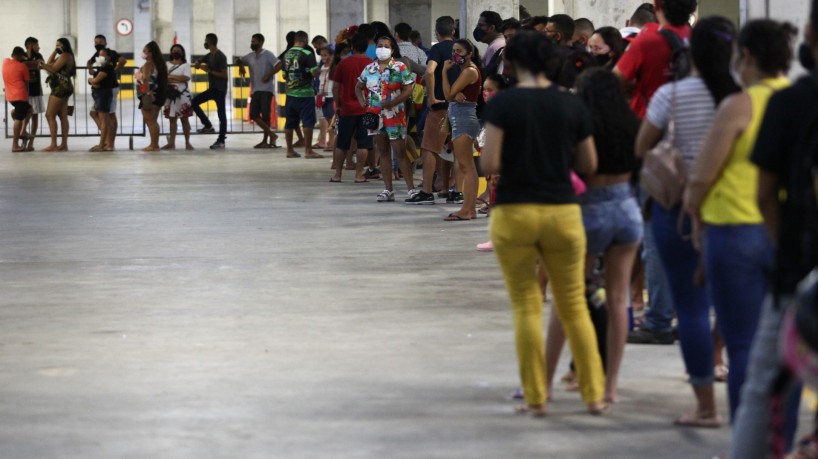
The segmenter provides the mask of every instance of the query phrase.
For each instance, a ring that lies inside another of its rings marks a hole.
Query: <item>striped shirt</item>
[[[709,128],[712,123],[716,109],[714,100],[703,80],[698,77],[689,77],[675,83],[676,89],[675,123],[676,129],[675,144],[682,154],[689,174],[693,164],[701,148]],[[671,114],[671,106],[674,83],[667,83],[658,89],[652,98],[648,107],[647,119],[650,123],[664,131],[664,139],[668,138],[668,126]]]

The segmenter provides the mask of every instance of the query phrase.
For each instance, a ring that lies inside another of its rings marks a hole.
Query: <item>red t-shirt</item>
[[[341,116],[349,116],[362,115],[366,113],[366,108],[361,106],[355,94],[355,88],[362,72],[373,60],[364,54],[358,55],[353,53],[353,55],[341,60],[336,67],[333,74],[332,79],[335,84],[340,84],[340,101],[335,101],[341,112]]]
[[[9,102],[16,101],[28,101],[29,96],[27,83],[30,77],[29,69],[26,65],[13,58],[6,58],[3,63],[2,74],[6,92],[6,98]]]
[[[616,67],[626,80],[635,82],[630,107],[639,118],[644,118],[648,104],[653,95],[658,88],[669,81],[669,68],[672,57],[672,50],[666,39],[659,33],[659,27],[649,26],[636,37],[618,62]],[[677,34],[684,41],[689,40],[691,31],[689,25],[676,26],[668,25],[664,28]]]

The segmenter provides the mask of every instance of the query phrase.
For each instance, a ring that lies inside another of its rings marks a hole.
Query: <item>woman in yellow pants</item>
[[[486,134],[481,166],[486,174],[501,174],[497,189],[497,200],[490,225],[491,238],[505,279],[513,310],[517,355],[526,404],[517,410],[540,416],[546,414],[546,379],[542,322],[542,296],[535,270],[536,260],[541,257],[550,279],[558,315],[563,324],[576,363],[581,395],[592,415],[604,412],[605,379],[601,359],[597,351],[597,341],[584,296],[584,265],[586,241],[580,208],[576,201],[570,177],[571,167],[581,173],[592,173],[596,168],[596,152],[591,134],[593,126],[591,116],[581,101],[571,94],[560,91],[546,76],[546,67],[558,52],[545,36],[532,32],[518,32],[508,43],[504,54],[517,76],[519,85],[494,97],[486,110]]]

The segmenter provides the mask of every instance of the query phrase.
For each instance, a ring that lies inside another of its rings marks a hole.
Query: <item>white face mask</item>
[[[103,66],[106,64],[107,60],[104,56],[98,56],[96,59],[96,64],[99,66]]]
[[[389,48],[377,48],[376,51],[376,55],[379,60],[385,60],[389,59],[392,55],[392,50]]]

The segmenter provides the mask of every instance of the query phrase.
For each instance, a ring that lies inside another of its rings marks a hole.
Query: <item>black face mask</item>
[[[476,41],[481,42],[485,36],[486,35],[486,31],[477,26],[474,30],[473,32],[473,36]]]
[[[171,54],[172,61],[173,60],[181,60],[182,58],[182,54],[178,52],[175,52]]]
[[[798,52],[798,56],[800,64],[807,70],[814,70],[816,67],[816,62],[814,57],[812,51],[811,47],[806,43],[802,43],[799,47]]]
[[[96,44],[95,47],[96,50],[99,51],[100,51],[106,48],[106,46],[101,44]]]
[[[250,47],[253,52],[258,51],[260,48],[261,47],[257,44],[250,44],[252,45]]]
[[[602,67],[606,66],[610,61],[612,57],[608,54],[602,54],[600,55],[594,55],[594,57],[598,65]]]
[[[205,42],[204,47],[205,49],[209,50],[209,46],[207,42]]]
[[[57,47],[59,48],[56,48],[56,52],[57,54],[61,54],[63,53],[63,49],[61,47]]]

